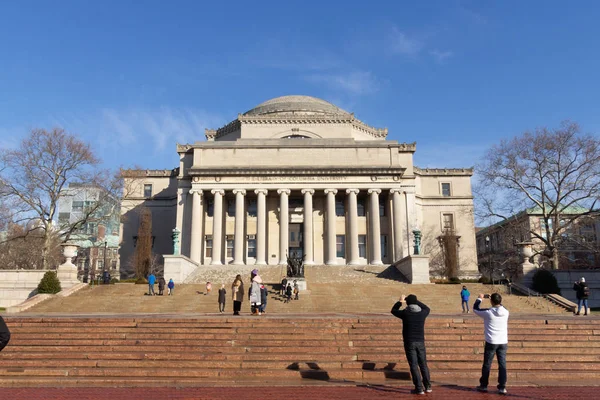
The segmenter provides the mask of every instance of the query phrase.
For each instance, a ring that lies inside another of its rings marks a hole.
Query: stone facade
[[[261,104],[220,129],[206,131],[206,141],[176,146],[181,161],[179,167],[170,171],[130,171],[126,187],[134,188],[122,202],[121,261],[134,253],[133,238],[137,229],[139,209],[146,206],[152,209],[154,248],[158,254],[173,254],[171,232],[176,227],[181,233],[181,254],[197,265],[270,265],[285,264],[288,253],[303,255],[306,265],[363,265],[392,264],[413,253],[413,229],[423,232],[423,253],[439,252],[438,238],[444,230],[451,229],[460,236],[460,269],[466,276],[477,272],[471,186],[472,169],[420,169],[412,164],[416,144],[386,140],[388,130],[371,127],[330,103],[307,96],[283,96]]]

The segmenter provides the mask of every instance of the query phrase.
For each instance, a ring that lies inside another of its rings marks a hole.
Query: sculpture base
[[[57,277],[60,281],[62,290],[67,289],[80,283],[77,277],[78,273],[77,266],[71,263],[64,263],[58,267],[57,272]]]
[[[307,283],[305,278],[292,277],[288,277],[286,278],[289,284],[290,283],[291,283],[293,288],[295,280],[298,285],[298,287],[300,291],[303,291],[307,290]]]

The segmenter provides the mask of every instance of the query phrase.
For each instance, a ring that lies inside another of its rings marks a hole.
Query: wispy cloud
[[[406,33],[401,31],[396,27],[392,27],[391,32],[389,38],[389,49],[392,54],[398,54],[408,56],[415,56],[422,51],[424,45],[423,41],[415,37],[410,36]]]
[[[312,74],[305,77],[306,80],[312,83],[325,85],[332,89],[339,90],[355,95],[360,95],[373,93],[379,90],[380,86],[378,79],[369,71],[354,71],[346,73],[341,72],[337,73],[317,74]]]
[[[204,135],[204,129],[218,126],[223,122],[221,118],[202,110],[184,109],[176,109],[168,107],[164,107],[152,110],[138,109],[126,110],[106,109],[102,110],[102,122],[107,134],[111,135],[122,144],[126,145],[141,140],[151,138],[155,151],[161,151],[175,142],[182,143],[192,143],[201,139]]]
[[[429,53],[438,63],[442,63],[443,62],[447,59],[453,56],[453,52],[451,51],[441,51],[437,49],[432,49]]]

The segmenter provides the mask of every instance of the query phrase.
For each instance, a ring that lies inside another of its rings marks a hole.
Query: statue
[[[304,278],[304,271],[303,258],[300,258],[295,251],[292,256],[287,255],[287,277],[297,277]]]
[[[413,230],[414,240],[414,255],[418,255],[421,254],[421,231],[417,230]]]
[[[180,233],[181,233],[176,227],[172,232],[173,251],[174,256],[175,255],[180,255]]]

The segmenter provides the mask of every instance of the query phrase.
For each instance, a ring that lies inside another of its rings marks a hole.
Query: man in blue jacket
[[[148,275],[149,293],[147,294],[151,295],[155,295],[154,289],[154,285],[156,281],[156,278],[154,274],[152,273],[150,273],[149,277]]]
[[[469,313],[469,304],[468,304],[470,296],[470,293],[465,285],[463,287],[460,294],[461,298],[461,302],[462,308],[463,313]]]
[[[417,300],[417,296],[412,294],[408,296],[402,295],[399,301],[395,303],[391,311],[393,315],[402,320],[402,332],[406,356],[409,364],[411,375],[415,388],[412,393],[421,395],[432,391],[429,369],[427,365],[424,332],[425,320],[430,312],[429,307]],[[406,301],[406,309],[401,309],[402,305]]]

